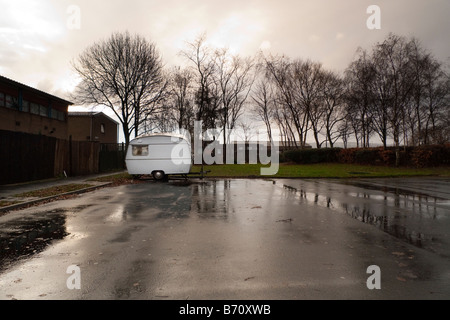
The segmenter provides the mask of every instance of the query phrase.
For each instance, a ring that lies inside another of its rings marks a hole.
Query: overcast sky
[[[342,0],[239,0],[182,0],[0,0],[0,74],[31,86],[65,98],[76,84],[76,78],[70,64],[87,46],[110,36],[113,32],[126,30],[143,35],[155,43],[162,54],[166,65],[179,65],[183,62],[177,53],[202,32],[206,32],[210,45],[228,47],[234,52],[244,55],[255,55],[260,48],[278,54],[285,54],[293,58],[309,58],[322,62],[325,67],[342,72],[353,58],[357,47],[369,48],[386,37],[389,32],[419,38],[425,47],[434,53],[439,60],[449,63],[450,49],[449,33],[450,29],[450,0]],[[369,30],[365,23],[370,16],[366,11],[372,3],[381,7],[381,30]],[[76,8],[80,11],[79,28],[76,23]]]

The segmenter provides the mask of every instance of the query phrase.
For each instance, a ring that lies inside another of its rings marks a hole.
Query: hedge
[[[282,153],[282,160],[285,162],[292,162],[302,164],[310,164],[330,162],[337,162],[339,153],[341,149],[339,148],[323,148],[319,149],[299,149],[289,150]]]
[[[299,164],[332,163],[360,164],[365,165],[373,165],[396,166],[396,147],[389,147],[385,149],[381,147],[376,148],[351,148],[347,149],[335,148],[307,149],[300,149],[288,150],[281,153],[280,162],[291,162]],[[443,145],[437,145],[413,147],[401,147],[398,154],[400,166],[421,167],[450,166],[450,143]]]

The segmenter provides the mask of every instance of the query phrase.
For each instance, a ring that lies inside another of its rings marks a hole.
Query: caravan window
[[[132,152],[133,156],[148,156],[149,152],[149,146],[147,145],[143,146],[139,145],[133,145],[132,148]]]

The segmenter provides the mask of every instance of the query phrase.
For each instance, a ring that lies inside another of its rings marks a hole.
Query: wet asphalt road
[[[450,299],[450,179],[424,178],[419,179],[295,180],[229,180],[158,183],[153,182],[102,189],[70,199],[13,212],[0,218],[0,299],[193,299],[250,300],[263,299]],[[367,268],[372,265],[379,265],[381,273],[381,290],[368,290],[366,283],[368,277]],[[70,265],[79,266],[81,289],[68,289],[66,281],[71,275],[66,272]]]

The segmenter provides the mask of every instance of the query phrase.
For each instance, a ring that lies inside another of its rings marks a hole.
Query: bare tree
[[[195,115],[195,99],[194,76],[191,70],[186,68],[184,69],[177,67],[172,69],[170,76],[169,94],[166,102],[167,107],[164,113],[170,118],[174,128],[172,129],[184,129],[193,134]]]
[[[398,166],[400,140],[402,136],[401,131],[403,127],[403,123],[406,106],[410,101],[413,88],[413,79],[409,65],[410,61],[409,56],[409,44],[405,38],[390,34],[385,41],[376,45],[372,54],[373,64],[375,71],[375,81],[373,82],[376,91],[375,104],[375,110],[380,117],[373,117],[379,127],[390,131],[395,145],[397,148],[397,159],[396,163]]]
[[[309,128],[309,115],[304,106],[298,99],[296,92],[295,75],[293,71],[293,63],[286,57],[271,57],[263,57],[266,69],[266,76],[276,86],[277,103],[282,106],[282,110],[277,110],[276,117],[279,126],[283,134],[285,142],[289,145],[293,143],[295,147],[304,147],[306,143],[306,139]],[[300,145],[298,145],[296,135],[298,138]],[[295,130],[294,134],[290,133]]]
[[[358,49],[358,58],[352,62],[345,72],[345,78],[346,90],[345,94],[346,112],[346,119],[350,124],[353,129],[356,140],[357,146],[368,147],[373,128],[375,127],[373,119],[374,109],[374,101],[373,84],[375,73],[371,59],[365,50]],[[380,138],[386,146],[387,140],[387,120],[383,116],[379,121],[378,131]]]
[[[231,55],[227,49],[220,49],[215,51],[215,70],[214,77],[218,88],[220,105],[219,115],[222,126],[224,143],[228,142],[229,138],[229,132],[235,128],[236,122],[243,112],[243,107],[246,102],[251,90],[254,81],[253,70],[253,62],[250,58],[244,59],[236,55]]]
[[[450,141],[448,116],[450,105],[450,75],[444,68],[443,63],[434,58],[431,52],[427,51],[422,45],[418,39],[412,38],[409,42],[409,66],[411,70],[413,84],[412,97],[405,113],[405,135],[409,137],[408,144],[417,145],[435,143],[444,143]]]
[[[102,105],[111,108],[122,124],[126,145],[130,140],[130,136],[133,131],[138,135],[140,124],[148,117],[155,112],[166,86],[166,81],[163,76],[163,66],[161,57],[154,44],[139,35],[131,35],[127,32],[113,34],[109,39],[96,43],[85,50],[73,64],[74,68],[82,80],[75,92],[75,101],[81,104]]]
[[[187,44],[187,48],[181,51],[180,55],[190,62],[197,85],[195,104],[197,105],[195,119],[198,121],[203,121],[203,125],[204,129],[215,128],[215,124],[217,116],[218,103],[216,95],[217,91],[213,76],[215,69],[214,55],[210,48],[206,46],[206,34],[202,34],[192,42]]]
[[[299,148],[298,135],[296,130],[296,126],[293,120],[291,111],[288,106],[280,102],[282,100],[277,98],[273,110],[273,117],[277,125],[282,139],[283,147],[288,148]]]
[[[272,122],[274,119],[274,96],[273,89],[267,79],[264,78],[258,82],[254,90],[252,95],[253,105],[252,112],[260,119],[264,122],[266,128],[270,143],[273,144],[272,127]]]
[[[342,79],[338,74],[328,71],[323,74],[324,83],[322,90],[322,99],[324,106],[323,117],[326,139],[329,143],[330,147],[334,147],[334,143],[339,139],[341,133],[345,135],[347,133],[338,131],[336,128],[345,117],[344,110],[345,87]]]
[[[342,120],[339,124],[338,130],[339,134],[339,137],[342,139],[345,150],[348,146],[348,139],[351,135],[350,131],[351,127],[351,120],[349,116],[351,114],[346,113],[345,115],[344,113],[344,117]]]
[[[425,80],[424,73],[429,65],[431,58],[429,54],[424,50],[417,39],[413,39],[411,42],[410,63],[412,74],[413,87],[411,101],[407,106],[407,109],[405,113],[405,119],[408,129],[410,137],[406,140],[406,144],[419,145],[422,143],[421,139],[423,135],[424,120],[426,117],[426,111],[423,107],[423,103],[425,99]]]
[[[256,127],[253,122],[241,120],[240,119],[237,123],[237,128],[239,129],[237,132],[238,137],[242,139],[247,145],[253,137],[257,134]]]
[[[147,119],[144,123],[142,133],[144,134],[158,132],[173,132],[178,128],[176,119],[173,112],[174,111],[173,106],[169,100],[161,102],[159,108],[159,112],[155,113],[152,117]]]
[[[319,135],[322,129],[323,122],[321,121],[324,113],[323,105],[321,102],[324,80],[324,73],[321,64],[309,60],[305,61],[297,60],[293,64],[294,86],[294,92],[295,98],[298,102],[306,116],[307,121],[311,124],[312,129],[317,148],[321,147],[322,143],[319,138]]]
[[[422,134],[425,144],[436,143],[443,143],[448,142],[449,123],[448,118],[450,106],[450,75],[444,71],[441,63],[431,58],[425,66],[423,74],[423,85],[424,97],[422,106],[423,114],[424,112],[423,134]]]

